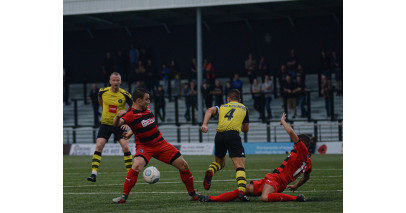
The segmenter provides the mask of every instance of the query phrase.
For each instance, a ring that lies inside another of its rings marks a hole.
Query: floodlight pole
[[[198,123],[202,123],[202,113],[203,115],[202,108],[202,104],[203,106],[202,99],[201,89],[202,85],[202,77],[203,77],[202,73],[203,56],[202,58],[203,53],[202,46],[202,29],[201,12],[200,8],[196,8],[196,23],[197,29],[196,27],[197,33],[197,94],[198,92],[197,101],[197,121]]]

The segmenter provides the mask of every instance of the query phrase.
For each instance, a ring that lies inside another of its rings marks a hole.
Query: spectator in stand
[[[140,87],[144,87],[144,85],[146,78],[146,70],[142,61],[140,59],[138,62],[138,65],[136,69],[136,82],[137,88]]]
[[[144,47],[140,49],[139,54],[139,61],[141,61],[144,63],[142,64],[146,64],[147,62],[147,58],[148,60],[147,56],[147,52],[145,48],[146,47]]]
[[[145,86],[147,89],[148,90],[153,92],[154,95],[156,84],[157,82],[155,78],[156,78],[156,70],[152,63],[152,60],[150,59],[148,59],[145,67],[145,71],[146,75],[145,80]]]
[[[190,91],[191,98],[191,102],[192,110],[197,110],[197,86],[195,82],[193,81],[191,81],[190,83],[190,87],[191,93]]]
[[[128,75],[128,61],[127,57],[123,55],[121,50],[117,52],[116,63],[116,71],[121,74],[120,75],[125,77],[126,76]]]
[[[231,85],[230,81],[227,81],[225,87],[224,92],[225,102],[222,103],[226,103],[227,101],[227,95],[229,91],[231,91],[232,88]]]
[[[110,52],[106,52],[106,54],[103,65],[102,64],[102,69],[104,77],[104,85],[107,86],[107,84],[109,81],[111,73],[115,72],[114,71],[114,61],[112,57]]]
[[[325,51],[321,51],[321,55],[320,64],[321,75],[325,75],[330,81],[331,77],[331,62]]]
[[[287,101],[288,108],[294,111],[292,118],[295,118],[296,116],[296,108],[297,104],[295,95],[293,91],[297,88],[296,87],[295,83],[291,80],[291,76],[290,75],[286,75],[286,82],[284,82],[283,88]]]
[[[198,80],[197,79],[197,63],[196,58],[193,58],[192,61],[191,68],[191,72],[189,76],[188,75],[189,79],[188,77],[189,82],[193,80],[194,81]]]
[[[332,67],[334,74],[335,72],[335,77],[337,85],[337,95],[342,95],[342,88],[343,74],[340,63],[338,59],[337,55],[335,51],[332,51]]]
[[[203,67],[203,71],[204,77],[209,83],[212,87],[214,86],[215,76],[214,68],[213,67],[212,62],[208,61],[208,59],[204,59]]]
[[[259,113],[260,114],[259,119],[263,119],[264,117],[264,112],[263,95],[261,90],[261,86],[258,82],[256,78],[253,79],[253,83],[251,86],[251,93],[253,97],[254,101],[254,109],[258,111]]]
[[[168,90],[170,90],[170,70],[164,62],[161,66],[161,75],[164,82],[164,86],[165,96],[168,96]]]
[[[297,99],[297,102],[299,106],[301,109],[301,116],[299,116],[303,118],[307,116],[307,111],[305,107],[306,97],[306,89],[304,81],[303,81],[301,76],[297,76],[296,79],[296,89],[293,91]]]
[[[298,60],[296,56],[295,50],[292,48],[290,51],[290,55],[287,60],[286,64],[287,66],[287,71],[290,76],[295,79],[296,75],[296,69],[298,62]]]
[[[179,68],[179,67],[175,61],[176,60],[171,60],[171,65],[170,69],[172,74],[173,74],[174,78],[175,90],[174,95],[177,96],[181,96],[181,72]]]
[[[216,80],[215,86],[212,91],[213,97],[214,95],[214,102],[215,102],[214,106],[220,106],[224,103],[223,100],[223,90],[220,80]]]
[[[333,97],[332,96],[332,92],[331,81],[324,75],[322,75],[321,84],[321,92],[325,100],[325,105],[327,116],[328,117],[332,116],[331,115],[331,101]]]
[[[262,82],[264,82],[265,77],[266,75],[270,75],[269,70],[269,63],[266,61],[264,56],[261,56],[258,67],[258,73],[261,77]]]
[[[286,83],[286,77],[288,74],[287,75],[286,65],[283,64],[282,63],[280,72],[278,74],[279,90],[282,103],[282,107],[283,109],[286,101],[286,95],[288,95],[284,92],[284,88],[283,87]]]
[[[211,90],[212,90],[210,84],[206,81],[205,81],[202,86],[201,93],[202,91],[202,95],[205,101],[205,104],[207,109],[213,106],[212,104],[213,100],[213,95],[212,97]]]
[[[256,74],[257,64],[256,60],[253,59],[253,54],[251,53],[248,54],[248,58],[249,59],[245,60],[245,70],[247,73],[250,83],[251,84],[253,83],[253,79],[256,78]]]
[[[305,73],[303,69],[303,66],[300,64],[298,64],[297,69],[297,75],[298,77],[299,75],[304,83],[306,78],[305,77]]]
[[[102,114],[99,111],[99,106],[98,95],[99,89],[98,89],[96,84],[94,83],[93,83],[89,94],[89,98],[92,104],[92,106],[94,114],[94,125],[95,127],[99,126],[99,116]]]
[[[242,104],[243,96],[242,91],[243,85],[242,81],[239,79],[239,75],[237,73],[235,74],[234,75],[234,79],[231,85],[232,90],[233,89],[236,89],[240,91],[241,97],[240,95],[241,101]]]
[[[159,119],[160,117],[161,121],[165,122],[165,93],[162,85],[159,85],[157,91],[155,95],[155,114]],[[161,111],[162,109],[162,113],[161,115]]]
[[[263,82],[262,87],[261,89],[264,97],[265,103],[265,108],[267,112],[267,117],[265,118],[269,119],[273,118],[271,109],[270,105],[272,98],[273,88],[273,84],[271,80],[270,79],[269,75],[265,75],[264,80],[264,84]]]
[[[192,101],[191,98],[190,94],[191,90],[190,92],[190,87],[189,83],[185,83],[183,89],[183,96],[185,100],[186,109],[184,117],[185,117],[186,121],[190,121],[190,108],[192,104],[191,101]]]
[[[130,48],[129,55],[130,67],[128,77],[128,90],[131,94],[131,85],[136,79],[135,80],[136,74],[137,63],[139,56],[139,52],[137,48],[133,45],[132,44]]]

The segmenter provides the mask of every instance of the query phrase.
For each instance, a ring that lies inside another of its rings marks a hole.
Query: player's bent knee
[[[266,202],[268,202],[268,194],[262,194],[261,197],[261,201]]]
[[[183,161],[178,168],[180,171],[185,171],[189,169],[188,166],[187,162],[184,160]]]

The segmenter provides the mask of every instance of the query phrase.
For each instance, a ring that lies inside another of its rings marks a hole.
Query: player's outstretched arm
[[[212,107],[208,109],[207,109],[205,113],[204,119],[201,129],[202,132],[206,133],[208,130],[208,126],[207,126],[210,119],[213,114],[214,116],[217,112],[217,108],[216,107]]]
[[[243,123],[241,127],[241,131],[245,133],[247,133],[249,130],[249,123]]]
[[[120,118],[127,112],[123,110],[122,110],[118,112],[114,118],[113,122],[113,126],[115,127],[119,127],[123,125],[124,123],[125,125],[125,121],[122,119]]]
[[[296,184],[292,185],[288,185],[287,187],[289,190],[294,192],[295,191],[301,186],[305,183],[310,179],[310,172],[305,172],[303,176]]]
[[[284,112],[282,116],[280,124],[283,125],[286,131],[289,135],[292,141],[295,143],[299,141],[299,137],[296,134],[292,128],[286,121],[286,113]]]

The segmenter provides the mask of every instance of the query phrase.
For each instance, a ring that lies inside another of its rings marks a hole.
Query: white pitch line
[[[106,192],[68,192],[62,194],[73,195],[102,195],[100,194],[109,195],[115,195],[120,193]],[[131,194],[186,194],[186,192],[140,192],[136,191]],[[308,191],[296,191],[296,193],[310,193],[327,192],[343,192],[343,190],[321,190],[319,191],[315,190],[312,190]],[[211,193],[224,193],[224,191],[211,191]]]
[[[121,186],[124,184],[105,184],[101,185],[87,185],[69,186],[62,186],[64,187],[69,188],[73,188],[90,187],[96,187],[113,186]],[[228,179],[224,180],[211,180],[214,182],[234,182],[237,180],[233,179]],[[181,181],[178,181],[174,182],[157,182],[160,184],[182,184],[182,182]],[[324,177],[333,178],[340,177],[344,177],[342,176],[312,176],[312,178]],[[148,185],[148,183],[146,183],[140,182],[142,183],[137,183],[137,185]],[[258,180],[263,179],[263,177],[261,178],[252,178],[252,180]],[[196,183],[201,183],[204,181],[193,181]],[[250,180],[249,180],[247,181],[252,181]]]
[[[252,169],[250,170],[246,170],[246,172],[261,171],[269,171],[271,172],[275,169]],[[127,172],[99,172],[99,174],[127,174]],[[329,171],[342,170],[344,169],[311,169],[314,171]],[[74,173],[64,172],[64,175],[73,175],[84,174],[88,174],[89,172]],[[176,170],[177,171],[170,170],[172,171],[162,171],[160,172],[171,173],[177,173],[180,171]],[[193,170],[193,172],[204,172],[207,170]],[[232,171],[236,171],[234,170],[220,170],[223,171],[229,172]]]

